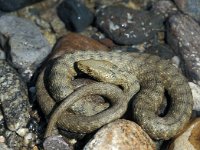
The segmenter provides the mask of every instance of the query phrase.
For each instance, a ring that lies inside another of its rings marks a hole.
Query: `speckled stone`
[[[188,16],[181,14],[176,14],[169,18],[167,30],[167,39],[168,43],[173,49],[176,53],[181,59],[183,63],[182,66],[182,70],[183,69],[187,77],[193,81],[194,82],[199,84],[200,85],[200,39],[200,27],[198,23]]]
[[[170,146],[169,150],[200,150],[200,118],[197,118],[193,121],[192,121],[186,129],[176,137]]]
[[[156,2],[152,7],[152,11],[156,12],[154,13],[159,13],[163,15],[163,16],[167,18],[168,17],[176,13],[178,10],[175,4],[170,0],[160,0]]]
[[[119,44],[137,44],[142,43],[149,40],[154,37],[157,32],[163,27],[163,18],[160,16],[148,11],[142,11],[134,10],[130,8],[120,5],[115,5],[117,6],[112,6],[104,7],[98,10],[97,11],[96,18],[97,16],[96,22],[97,26],[110,38],[115,42]]]
[[[0,99],[2,111],[3,112],[6,125],[9,130],[14,131],[18,130],[18,129],[26,126],[29,119],[30,119],[29,112],[30,106],[29,104],[27,91],[26,87],[24,83],[14,69],[4,60],[0,60],[0,89],[1,97]]]
[[[46,138],[43,144],[44,150],[72,150],[72,147],[67,143],[63,140],[62,136],[52,136],[47,138]]]
[[[147,134],[142,130],[140,126],[133,122],[127,120],[121,119],[119,119],[115,121],[111,123],[110,123],[102,128],[94,135],[93,139],[88,142],[84,148],[84,150],[114,150],[112,149],[119,150],[127,150],[131,149],[140,150],[155,150],[155,144]]]
[[[18,70],[18,71],[26,81],[29,81],[32,75],[35,70],[49,53],[51,50],[49,45],[47,41],[42,35],[39,29],[39,28],[29,21],[24,19],[13,16],[9,16],[5,15],[5,16],[0,17],[0,32],[4,35],[9,38],[9,42],[10,52],[6,49],[4,50],[10,53],[8,53],[9,57],[8,58]]]
[[[200,111],[200,86],[192,82],[189,82],[189,85],[191,89],[193,97],[194,103],[193,110]]]
[[[196,20],[200,23],[200,1],[198,0],[174,0],[174,1],[180,10],[184,13],[190,16]]]
[[[3,114],[1,110],[0,111],[0,135],[4,135],[3,134],[5,131],[5,124]],[[1,142],[0,141],[0,143],[1,143]]]

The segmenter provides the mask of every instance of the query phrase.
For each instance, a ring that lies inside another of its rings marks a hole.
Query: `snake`
[[[114,120],[121,117],[126,112],[128,103],[133,97],[132,108],[133,120],[137,123],[149,134],[151,138],[158,140],[160,139],[167,140],[179,133],[179,132],[188,122],[191,116],[193,105],[193,100],[191,90],[185,77],[176,67],[172,65],[170,61],[164,60],[157,56],[143,53],[125,52],[81,51],[75,51],[77,52],[65,54],[55,59],[39,76],[36,84],[38,101],[44,112],[50,116],[45,135],[45,137],[51,136],[53,128],[57,127],[66,128],[70,131],[84,133],[89,133]],[[88,95],[93,95],[96,94],[102,95],[108,98],[111,104],[111,107],[97,114],[90,116],[77,116],[66,113],[66,110],[75,102]],[[77,69],[82,72],[87,74],[99,82],[78,88],[76,91],[70,82],[78,76]],[[163,117],[158,114],[159,109],[162,104],[166,92],[169,96],[169,109]],[[50,102],[46,102],[47,96]],[[55,108],[55,102],[58,103]],[[53,111],[49,109],[53,107]]]

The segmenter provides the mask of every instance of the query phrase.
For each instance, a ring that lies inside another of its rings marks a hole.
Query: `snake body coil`
[[[107,52],[77,51],[77,52],[59,57],[50,68],[49,76],[47,80],[48,85],[46,90],[44,90],[45,86],[44,80],[43,78],[44,72],[40,75],[37,83],[38,97],[39,102],[46,115],[48,115],[53,107],[54,101],[61,102],[60,106],[55,109],[50,118],[46,136],[49,136],[52,129],[55,124],[60,127],[69,129],[70,131],[86,133],[91,132],[104,124],[107,120],[111,121],[123,115],[127,107],[127,104],[131,97],[137,93],[133,103],[133,115],[136,122],[154,139],[168,139],[176,135],[179,131],[189,120],[191,115],[193,104],[192,96],[190,88],[184,76],[171,64],[168,61],[160,59],[159,57],[147,54],[115,52]],[[89,94],[99,94],[97,93],[104,95],[110,99],[114,98],[113,103],[115,107],[104,111],[96,115],[88,117],[77,117],[72,116],[65,120],[63,116],[67,116],[64,111],[74,102],[86,93]],[[76,62],[79,69],[100,81],[108,83],[96,83],[89,86],[83,87],[74,92],[71,81],[77,74],[74,66]],[[157,113],[163,101],[165,90],[170,97],[170,107],[168,113],[162,117]],[[104,93],[106,88],[109,92],[110,87],[112,92]],[[44,101],[46,98],[51,99],[48,103]],[[123,91],[119,88],[115,85],[119,85],[122,87]],[[140,85],[140,90],[138,93],[139,87]],[[64,119],[58,119],[62,117]]]

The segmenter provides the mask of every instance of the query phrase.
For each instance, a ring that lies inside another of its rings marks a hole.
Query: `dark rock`
[[[174,1],[180,10],[184,13],[191,16],[193,18],[199,22],[200,22],[200,0],[174,0]]]
[[[198,23],[188,16],[180,14],[179,14],[171,16],[167,24],[167,40],[169,44],[178,55],[183,60],[182,62],[184,63],[182,68],[185,72],[187,77],[200,85],[200,35],[200,27]]]
[[[28,97],[26,87],[24,83],[19,76],[15,70],[4,60],[0,60],[0,85],[1,101],[1,106],[5,121],[7,128],[12,131],[16,131],[21,128],[25,127],[30,117],[29,114],[29,110],[30,106],[28,101]]]
[[[161,0],[157,2],[153,5],[152,10],[154,13],[159,13],[163,15],[164,17],[168,17],[172,15],[173,14],[175,14],[178,10],[175,4],[170,0]]]
[[[57,12],[58,10],[58,14],[62,21],[65,23],[66,27],[74,31],[80,32],[82,31],[93,22],[94,17],[92,13],[84,4],[77,0],[64,0],[58,7]]]
[[[96,22],[98,27],[104,32],[115,42],[119,44],[137,44],[145,42],[154,37],[157,32],[163,27],[163,18],[160,16],[148,11],[139,11],[128,8],[123,6],[118,5],[116,6],[109,6],[101,9],[97,11],[97,18]]]
[[[167,45],[163,45],[165,44],[161,45],[162,44],[153,46],[152,46],[146,49],[145,52],[148,53],[152,54],[157,55],[162,58],[166,59],[170,59],[175,56],[175,54],[173,50]]]
[[[50,136],[52,137],[48,137],[47,140],[46,138],[43,144],[44,150],[72,150],[72,146],[71,148],[70,145],[63,140],[62,136]]]
[[[16,0],[18,1],[14,0],[0,0],[0,10],[5,11],[13,11],[17,10],[26,6],[34,3],[37,2],[42,1],[40,0]]]
[[[45,58],[49,53],[51,50],[49,45],[47,41],[43,36],[40,31],[39,28],[32,23],[27,20],[13,16],[9,16],[5,15],[5,16],[0,17],[0,33],[7,37],[8,41],[6,46],[5,46],[5,42],[1,43],[0,42],[1,47],[5,48],[3,50],[7,52],[8,59],[11,61],[15,68],[17,68],[19,73],[23,76],[26,81],[29,81],[32,75],[35,70]]]

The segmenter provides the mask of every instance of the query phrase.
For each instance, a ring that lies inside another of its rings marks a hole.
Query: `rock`
[[[68,28],[74,31],[79,32],[83,31],[83,30],[93,22],[94,17],[92,13],[81,1],[77,0],[64,0],[59,6],[57,10],[58,12],[58,14],[61,19],[65,24],[67,27]]]
[[[17,150],[21,150],[23,146],[23,137],[21,137],[14,132],[10,131],[7,131],[5,134],[6,142],[7,146],[12,149]]]
[[[170,59],[175,56],[175,53],[173,51],[168,45],[164,44],[161,45],[162,44],[156,45],[155,45],[148,48],[143,52],[148,53],[155,55],[157,55],[162,58],[166,59]]]
[[[0,0],[0,5],[1,3],[0,8],[0,10],[5,11],[13,11],[17,10],[26,6],[34,3],[37,2],[42,1],[40,0],[16,0],[18,1],[14,0]]]
[[[28,96],[25,84],[24,83],[14,69],[4,60],[0,60],[0,80],[1,106],[7,128],[12,131],[15,131],[26,126],[29,119],[30,119],[29,112],[30,107],[28,99]]]
[[[3,150],[13,150],[9,148],[8,147],[5,143],[0,143],[0,149]]]
[[[50,56],[51,58],[55,58],[64,54],[65,53],[74,52],[72,51],[79,50],[86,50],[84,51],[90,50],[99,51],[97,50],[108,51],[110,50],[108,48],[97,41],[82,35],[74,33],[68,33],[68,34],[62,37],[56,44],[56,45],[53,50]]]
[[[13,64],[18,70],[19,72],[26,81],[30,81],[29,80],[36,69],[49,53],[51,50],[49,45],[45,38],[42,35],[39,29],[33,24],[27,20],[13,16],[6,16],[8,15],[0,17],[0,32],[9,38],[9,42],[10,52],[7,48],[6,51],[10,57],[8,57]]]
[[[155,144],[147,134],[142,130],[140,126],[133,122],[127,120],[121,119],[119,119],[115,121],[111,123],[110,123],[102,128],[94,135],[93,139],[88,142],[84,148],[84,150],[113,150],[113,149],[117,150],[128,149],[147,150],[155,150]]]
[[[145,11],[140,11],[125,7],[121,5],[115,5],[117,6],[112,6],[104,7],[98,10],[97,13],[96,18],[97,16],[96,22],[97,26],[110,38],[115,42],[119,44],[137,44],[142,43],[149,40],[154,37],[157,32],[163,27],[163,21],[162,17],[151,12]]]
[[[152,11],[155,13],[159,13],[163,15],[164,17],[168,17],[176,13],[178,10],[174,3],[170,0],[160,0],[156,2],[152,7]]]
[[[174,1],[180,10],[184,13],[190,16],[199,22],[200,22],[200,1],[198,0],[174,0]]]
[[[5,53],[0,47],[0,60],[5,60],[6,58]]]
[[[170,146],[169,150],[200,150],[200,118],[196,118],[182,133],[178,135],[179,136],[175,138],[173,142]]]
[[[198,111],[200,111],[200,86],[197,86],[199,85],[192,83],[194,82],[189,82],[190,87],[192,92],[193,98],[194,103],[193,110]]]
[[[47,138],[46,138],[43,144],[44,150],[57,150],[55,149],[60,150],[72,150],[72,146],[71,148],[70,145],[63,140],[62,136],[52,136]]]
[[[182,64],[182,68],[184,71],[187,77],[194,82],[199,84],[200,85],[200,39],[200,27],[198,23],[197,23],[192,19],[188,16],[180,14],[177,14],[170,17],[168,22],[167,33],[167,41],[168,43],[173,49],[176,53],[181,59],[184,64]]]
[[[0,135],[4,135],[3,134],[5,131],[5,124],[3,114],[0,108]],[[1,143],[1,142],[0,141],[0,143]]]

